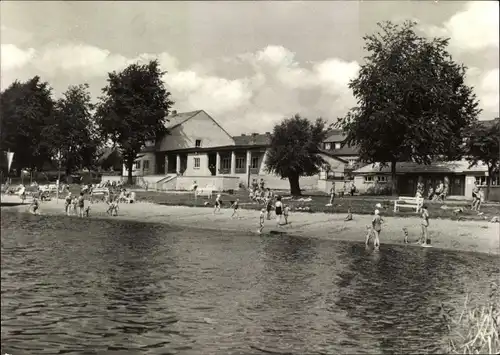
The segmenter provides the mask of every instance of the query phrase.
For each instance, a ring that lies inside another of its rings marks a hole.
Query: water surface
[[[460,304],[467,290],[485,296],[491,281],[499,278],[497,258],[487,255],[399,246],[383,246],[378,254],[366,251],[360,238],[360,243],[339,242],[297,237],[190,231],[165,225],[20,214],[1,212],[1,317],[2,353],[19,354],[265,354],[271,352],[282,354],[397,353],[435,353],[447,332],[440,311],[441,302],[451,307]]]

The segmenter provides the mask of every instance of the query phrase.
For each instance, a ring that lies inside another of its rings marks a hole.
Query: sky
[[[473,86],[483,111],[479,119],[491,119],[499,116],[499,14],[497,1],[456,2],[452,1],[366,1],[330,1],[180,2],[116,2],[93,1],[86,2],[4,1],[0,2],[1,30],[1,85],[2,91],[15,80],[26,80],[36,75],[49,82],[57,99],[70,86],[88,82],[93,97],[96,101],[106,84],[107,72],[118,71],[135,62],[143,63],[156,57],[167,74],[163,78],[179,112],[203,109],[232,134],[270,131],[277,122],[296,113],[312,119],[321,117],[330,122],[334,122],[356,104],[347,84],[357,74],[366,54],[362,37],[377,30],[377,22],[413,20],[418,22],[418,31],[427,36],[451,37],[449,50],[455,60],[468,66],[467,83]]]

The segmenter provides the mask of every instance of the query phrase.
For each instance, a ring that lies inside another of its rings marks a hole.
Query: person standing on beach
[[[276,217],[277,227],[281,227],[281,222],[283,214],[283,204],[281,201],[281,196],[278,196],[276,200],[277,200],[275,204],[275,213]]]
[[[214,209],[213,214],[217,213],[215,212],[220,212],[222,203],[221,198],[221,194],[218,194],[214,203]]]
[[[72,194],[73,193],[69,192],[65,199],[65,211],[66,215],[70,216],[70,210],[72,199]]]
[[[372,221],[372,227],[374,238],[374,251],[378,251],[380,246],[380,242],[379,238],[381,231],[381,225],[383,221],[383,220],[380,215],[380,212],[377,208],[374,213],[374,217]]]
[[[335,196],[335,184],[334,182],[330,190],[330,196],[329,205],[333,205],[334,200]]]
[[[285,226],[286,225],[288,224],[288,220],[290,209],[289,205],[284,205],[283,214],[285,222]]]
[[[238,217],[239,217],[238,213],[239,203],[239,199],[236,199],[236,202],[235,200],[231,207],[233,208],[233,213],[231,217],[231,218]]]
[[[272,219],[271,218],[272,204],[272,199],[269,197],[265,199],[266,203],[267,219],[268,220]]]
[[[264,227],[266,212],[266,210],[265,209],[261,209],[260,215],[259,218],[259,226],[258,233],[261,234]]]
[[[78,198],[79,217],[83,218],[84,214],[84,194],[85,193],[81,192],[79,197]]]
[[[429,234],[428,233],[429,219],[429,215],[426,204],[422,206],[421,215],[421,228],[422,232],[421,237],[421,245],[424,246],[430,244]]]

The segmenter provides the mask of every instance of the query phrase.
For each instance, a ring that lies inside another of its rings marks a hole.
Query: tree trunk
[[[393,196],[397,196],[398,194],[398,188],[396,172],[396,161],[392,161],[391,163],[391,167],[392,189],[392,194]]]
[[[294,175],[288,177],[290,185],[290,191],[292,196],[301,196],[301,191],[299,183],[299,177],[298,175]]]
[[[485,200],[488,200],[490,195],[490,190],[492,177],[493,171],[494,170],[493,167],[488,167],[487,185],[486,190],[485,196]]]
[[[133,180],[132,171],[134,163],[134,159],[127,159],[127,166],[128,174],[127,183],[128,185],[132,185],[133,184]]]

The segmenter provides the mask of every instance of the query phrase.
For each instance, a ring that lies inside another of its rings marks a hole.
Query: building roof
[[[322,149],[320,149],[320,153],[323,154],[324,154],[339,161],[343,163],[347,163],[349,162],[339,157],[334,154],[333,153],[333,152]]]
[[[166,122],[165,126],[167,129],[171,129],[180,125],[203,111],[201,110],[197,110],[195,111],[185,112],[181,113],[177,113],[177,111],[172,111],[167,117],[168,122]]]
[[[233,136],[233,140],[234,140],[236,146],[266,146],[270,145],[271,141],[271,138],[270,133],[260,134],[257,133],[247,134],[243,134],[239,136]]]
[[[442,162],[435,162],[429,165],[418,164],[413,162],[398,162],[396,165],[396,174],[415,173],[453,173],[476,172],[486,172],[487,168],[483,163],[473,167],[469,167],[470,163],[464,159],[460,161]],[[381,167],[379,162],[374,164],[369,164],[361,168],[354,171],[353,173],[362,175],[365,174],[391,174],[391,169],[389,164],[385,166]]]
[[[342,142],[346,139],[346,135],[344,134],[342,130],[338,129],[334,129],[330,130],[327,137],[324,142],[327,143],[338,142]]]

